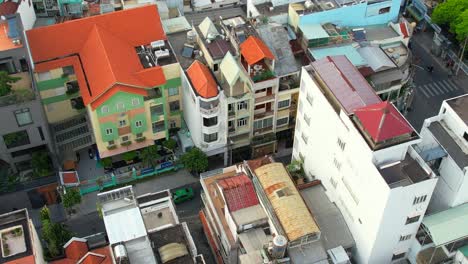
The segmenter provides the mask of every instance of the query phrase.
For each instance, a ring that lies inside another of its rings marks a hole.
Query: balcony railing
[[[267,111],[259,113],[254,114],[254,118],[257,119],[266,118],[264,117],[270,116],[274,114],[274,111],[272,110],[268,110],[270,111]]]
[[[209,102],[202,100],[199,101],[200,105],[200,111],[205,114],[209,115],[214,113],[218,111],[219,101],[218,99],[210,101]]]
[[[3,96],[0,97],[0,107],[2,107],[16,104],[30,101],[35,99],[35,95],[33,91],[28,89],[19,89],[17,90],[13,90],[10,94]]]

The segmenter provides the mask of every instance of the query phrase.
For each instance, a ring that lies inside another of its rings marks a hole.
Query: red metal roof
[[[242,55],[249,65],[252,65],[263,59],[267,58],[268,59],[274,60],[275,58],[271,51],[270,50],[264,42],[258,38],[254,36],[249,36],[240,46],[240,51]]]
[[[189,77],[192,84],[197,94],[204,98],[210,98],[214,97],[218,95],[218,87],[216,81],[213,77],[210,70],[204,64],[197,60],[195,60],[192,64],[187,70],[188,77]]]
[[[38,28],[27,31],[32,57],[36,66],[36,71],[39,72],[70,65],[74,66],[75,72],[85,72],[77,77],[84,103],[87,105],[95,101],[104,94],[112,90],[118,89],[119,85],[140,89],[151,88],[165,83],[165,77],[160,66],[145,70],[142,65],[136,52],[135,47],[148,44],[156,40],[166,40],[156,5],[151,5],[143,7],[136,8],[80,19],[68,21],[64,23]],[[79,55],[79,63],[73,63],[63,59]],[[102,100],[92,105],[93,109],[101,104]],[[50,60],[61,62],[50,64]],[[47,66],[40,66],[47,63]]]
[[[349,61],[345,55],[341,55],[337,56],[329,56],[311,63],[317,73],[340,103],[347,114],[352,114],[355,109],[382,102],[379,97],[378,97],[373,89],[355,66]]]
[[[259,203],[253,184],[249,178],[244,174],[227,178],[217,181],[218,185],[223,189],[223,193],[228,207],[230,212],[234,212],[238,210],[256,205]]]
[[[407,23],[405,22],[400,22],[399,25],[401,31],[404,37],[405,38],[409,37],[409,33],[407,32],[409,32]]]
[[[356,115],[363,127],[376,143],[402,135],[412,133],[413,129],[407,121],[393,105],[387,101],[356,109],[353,113]]]

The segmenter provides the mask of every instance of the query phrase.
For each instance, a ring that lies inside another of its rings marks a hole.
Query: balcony
[[[200,106],[200,110],[203,114],[207,115],[211,115],[219,111],[219,99],[217,99],[209,101],[205,101],[201,99],[199,101]]]
[[[15,83],[11,83],[11,90],[7,93],[0,97],[0,107],[2,107],[22,103],[27,102],[35,99],[35,95],[32,89],[32,85],[30,76],[29,72],[22,72],[20,73],[10,74],[9,77],[20,78]]]
[[[269,110],[267,111],[256,113],[254,115],[254,119],[261,119],[266,117],[271,116],[275,113],[274,112],[273,110]]]
[[[262,128],[255,129],[253,130],[254,134],[254,135],[258,135],[263,134],[268,132],[272,132],[273,126],[273,125],[270,126]]]
[[[147,90],[148,94],[148,95],[144,97],[145,102],[146,101],[152,99],[157,99],[162,98],[163,95],[161,89],[159,88],[155,88]]]
[[[300,83],[298,78],[295,76],[286,76],[288,77],[284,77],[280,78],[279,83],[279,91],[285,91],[294,89],[299,88]]]

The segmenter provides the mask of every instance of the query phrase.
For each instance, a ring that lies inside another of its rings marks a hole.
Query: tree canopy
[[[73,188],[69,189],[68,188],[66,192],[63,196],[63,206],[68,209],[73,207],[75,205],[81,203],[81,195],[77,189]]]
[[[50,215],[48,208],[45,207],[40,210],[40,217],[42,225],[42,237],[45,241],[47,246],[45,249],[45,254],[46,258],[53,258],[58,256],[62,254],[63,249],[63,245],[71,239],[74,234],[68,230],[63,224],[51,222]]]
[[[181,156],[180,160],[186,169],[192,172],[194,172],[199,173],[207,170],[208,166],[208,160],[207,156],[203,151],[198,148],[192,148],[191,150],[185,153]]]
[[[17,77],[13,77],[8,74],[8,72],[4,71],[0,71],[0,96],[4,96],[10,93],[12,87],[11,84],[16,82],[20,80],[22,78]]]
[[[451,32],[456,34],[457,39],[461,42],[468,36],[468,1],[464,0],[448,0],[438,4],[434,10],[431,17],[432,21],[440,25],[445,25],[449,26]]]
[[[153,145],[143,149],[140,153],[140,157],[142,161],[145,166],[149,166],[154,167],[155,165],[155,159],[157,159],[161,156],[158,153],[158,147],[155,145]]]

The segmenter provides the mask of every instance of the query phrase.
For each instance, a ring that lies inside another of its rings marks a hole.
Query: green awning
[[[420,12],[415,6],[411,5],[407,6],[406,10],[410,13],[417,22],[421,21],[424,17],[424,15],[420,13]]]
[[[422,223],[426,229],[429,233],[436,247],[447,244],[468,236],[468,203],[462,205],[434,214],[428,216],[423,219]]]

